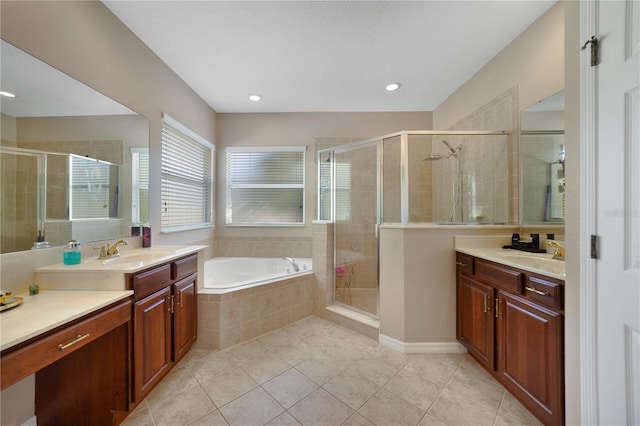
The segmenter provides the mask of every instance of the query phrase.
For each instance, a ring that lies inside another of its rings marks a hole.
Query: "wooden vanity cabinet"
[[[133,403],[139,403],[170,370],[177,361],[181,359],[197,339],[197,255],[192,255],[127,276],[127,282],[134,291],[133,324]]]
[[[2,357],[3,388],[35,372],[35,413],[39,425],[72,425],[76,424],[105,425],[118,424],[126,415],[129,408],[129,368],[131,300],[126,299],[99,310],[77,320],[59,327],[7,351]]]
[[[536,274],[477,258],[457,252],[457,338],[477,361],[499,381],[539,419],[546,425],[564,425],[564,350],[563,282]]]

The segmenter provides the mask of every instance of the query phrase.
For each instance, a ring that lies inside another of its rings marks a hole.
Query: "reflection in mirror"
[[[147,119],[9,44],[1,40],[1,90],[15,93],[15,98],[0,97],[1,123],[0,147],[2,151],[0,177],[1,195],[0,224],[0,254],[41,247],[62,245],[74,238],[82,243],[130,236],[130,225],[147,221],[149,123]]]
[[[520,140],[522,197],[522,224],[542,224],[546,223],[563,224],[565,216],[565,189],[564,166],[565,156],[564,127],[564,92],[559,92],[526,109],[521,112],[521,135]]]

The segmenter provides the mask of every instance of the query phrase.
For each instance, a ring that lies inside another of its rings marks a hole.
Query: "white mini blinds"
[[[226,147],[227,167],[227,216],[226,221],[227,225],[250,226],[295,226],[304,225],[305,218],[304,198],[304,176],[305,146],[286,146],[282,147]]]
[[[162,201],[161,222],[162,232],[170,232],[212,226],[213,198],[213,161],[214,145],[204,139],[169,116],[164,113],[162,129]]]

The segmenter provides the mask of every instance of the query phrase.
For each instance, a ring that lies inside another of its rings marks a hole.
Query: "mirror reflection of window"
[[[131,148],[132,180],[132,222],[137,224],[148,223],[149,219],[148,212],[149,172],[149,155],[148,148]]]
[[[119,171],[117,165],[98,160],[71,155],[71,167],[69,172],[71,177],[70,219],[98,219],[118,217],[119,198],[120,198],[118,177]]]

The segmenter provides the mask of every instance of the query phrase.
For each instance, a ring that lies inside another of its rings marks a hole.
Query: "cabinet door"
[[[497,357],[497,373],[516,397],[524,401],[528,408],[546,424],[563,424],[563,411],[562,396],[563,392],[562,339],[562,316],[558,313],[526,300],[498,289],[497,319],[496,323]]]
[[[169,286],[139,301],[134,304],[134,401],[139,402],[146,394],[171,368],[171,287]]]
[[[178,361],[189,349],[196,340],[197,336],[197,301],[196,274],[177,282],[174,286],[174,361]]]
[[[494,334],[493,299],[494,289],[490,286],[483,284],[464,274],[458,274],[458,324],[459,340],[480,363],[491,370],[494,368]]]

